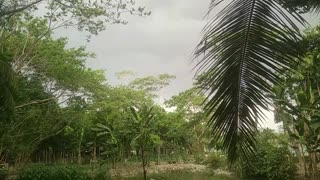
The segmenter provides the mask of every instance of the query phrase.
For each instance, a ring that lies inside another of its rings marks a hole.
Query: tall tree
[[[208,140],[209,142],[208,135],[208,129],[205,125],[206,119],[203,109],[205,98],[204,94],[199,93],[199,89],[195,88],[191,88],[178,94],[178,95],[174,96],[166,102],[166,105],[171,108],[175,108],[174,113],[178,114],[179,116],[183,118],[184,124],[183,131],[192,132],[192,137],[191,148],[190,152],[197,155],[204,155],[205,150]],[[178,118],[176,118],[176,122],[179,122]]]
[[[155,97],[159,91],[170,84],[170,82],[176,78],[174,75],[166,74],[161,74],[157,76],[149,76],[135,79],[129,83],[129,87],[140,90],[144,91]]]
[[[0,43],[1,47],[0,68],[0,75],[2,88],[0,89],[1,97],[7,105],[13,107],[13,102],[12,95],[13,87],[11,82],[12,72],[17,67],[21,68],[29,62],[36,56],[33,50],[35,49],[41,39],[45,38],[51,35],[54,30],[63,27],[74,27],[81,31],[88,32],[88,37],[98,34],[101,31],[105,29],[106,24],[120,23],[124,24],[128,23],[122,18],[122,14],[127,13],[143,16],[151,14],[142,7],[135,5],[135,1],[129,0],[117,1],[119,0],[96,0],[88,1],[66,0],[0,0]],[[12,54],[12,59],[4,59],[4,48],[7,52],[7,39],[14,35],[19,41],[21,46],[8,53]],[[25,32],[24,33],[21,38],[21,31]],[[37,9],[41,9],[41,11],[37,13]]]

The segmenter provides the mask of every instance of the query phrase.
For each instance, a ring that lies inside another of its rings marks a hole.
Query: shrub
[[[4,168],[0,167],[0,180],[6,180],[8,175],[8,170]]]
[[[33,166],[23,170],[20,174],[18,178],[18,180],[76,180],[89,180],[91,179],[88,173],[83,170],[82,168],[75,166]]]
[[[257,153],[255,157],[250,158],[250,160],[242,165],[242,173],[246,176],[259,178],[257,177],[271,179],[279,179],[283,180],[290,179],[294,179],[296,170],[295,162],[292,160],[290,152],[287,145],[286,139],[284,136],[276,134],[269,130],[264,130],[258,135],[257,140]]]
[[[182,163],[186,163],[190,161],[189,155],[185,153],[182,153],[180,156],[180,160],[184,162]]]
[[[226,167],[226,158],[223,154],[214,152],[214,153],[209,154],[209,156],[205,158],[205,161],[204,159],[203,164],[210,166],[211,168],[215,170],[221,168],[221,169]]]
[[[109,171],[105,170],[101,170],[97,172],[96,173],[93,177],[95,177],[92,179],[97,180],[104,180],[111,179]]]
[[[195,154],[194,156],[194,160],[196,164],[200,164],[204,161],[205,157],[203,154]]]
[[[89,173],[93,180],[104,180],[111,179],[110,172],[110,167],[99,165],[95,166],[91,166],[90,169],[91,169]]]

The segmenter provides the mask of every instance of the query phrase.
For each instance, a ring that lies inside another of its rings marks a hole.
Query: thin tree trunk
[[[84,133],[84,129],[82,128],[80,133],[80,137],[78,147],[78,156],[77,160],[79,165],[81,164],[81,146],[83,138]]]
[[[157,151],[157,157],[158,155],[157,160],[158,162],[156,163],[160,164],[160,155],[161,151],[160,153],[161,150],[159,145]]]
[[[47,150],[45,150],[45,162],[47,165],[48,161]]]
[[[77,158],[77,162],[80,166],[81,162],[81,146],[78,146],[78,153]]]
[[[97,161],[97,149],[96,140],[94,141],[93,154],[93,162],[96,163]]]
[[[310,172],[311,170],[310,175],[311,179],[319,179],[318,176],[318,174],[317,161],[315,152],[310,152],[309,157],[310,155]]]
[[[142,163],[143,169],[143,174],[144,180],[147,180],[147,172],[146,168],[147,162],[146,160],[144,147],[142,145],[141,152]]]

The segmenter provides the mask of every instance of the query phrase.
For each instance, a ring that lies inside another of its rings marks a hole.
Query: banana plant
[[[320,54],[318,42],[320,41],[320,28],[318,27],[306,33],[304,40],[306,44],[306,51],[304,61],[296,67],[296,71],[291,73],[285,79],[284,83],[275,87],[274,90],[275,116],[276,120],[283,123],[285,131],[290,135],[292,144],[291,144],[300,160],[300,163],[304,165],[304,174],[313,178],[318,177],[317,159],[319,158],[320,146],[320,75],[318,71],[320,66]],[[305,156],[309,156],[309,160],[307,163]]]
[[[155,127],[153,123],[154,122],[155,114],[153,111],[153,107],[149,107],[146,105],[144,105],[139,108],[135,107],[130,107],[130,111],[132,115],[130,126],[131,129],[134,129],[135,133],[135,136],[132,141],[132,145],[138,147],[140,152],[140,156],[142,161],[143,173],[144,180],[148,179],[147,178],[147,169],[146,169],[148,164],[147,151],[154,143],[153,139],[160,139],[158,138],[154,138],[156,135],[153,134],[154,128]]]
[[[117,135],[117,130],[114,129],[112,125],[107,125],[99,123],[95,126],[97,127],[92,128],[92,131],[96,132],[97,137],[102,137],[104,140],[101,144],[106,148],[102,155],[105,155],[111,158],[113,168],[115,168],[115,163],[116,165],[117,158],[119,155],[120,141],[118,136]]]

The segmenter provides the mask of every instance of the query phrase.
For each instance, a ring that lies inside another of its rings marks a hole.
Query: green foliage
[[[192,154],[195,154],[204,157],[204,149],[206,145],[208,145],[211,140],[209,132],[207,127],[205,126],[207,119],[205,116],[204,110],[205,96],[196,88],[192,88],[184,91],[173,97],[166,102],[167,107],[175,109],[174,113],[167,114],[170,119],[174,122],[169,122],[171,131],[167,133],[170,137],[180,138],[180,142],[184,143],[184,146],[191,146],[190,150]],[[187,133],[191,131],[193,133]]]
[[[205,161],[205,155],[203,154],[198,153],[193,156],[194,160],[194,161],[196,164],[200,164],[203,163],[204,159]]]
[[[169,107],[175,107],[177,112],[183,113],[186,117],[184,118],[194,118],[195,115],[203,110],[203,107],[202,107],[205,101],[205,96],[199,92],[199,90],[195,88],[191,88],[178,94],[179,95],[174,96],[169,100],[165,104]]]
[[[283,6],[283,7],[291,9],[293,11],[298,11],[300,13],[307,13],[311,11],[319,12],[320,8],[320,2],[317,0],[278,0]]]
[[[91,178],[92,176],[92,180],[107,180],[111,179],[110,171],[110,167],[102,164],[93,164],[95,165],[90,165],[82,167],[86,169],[86,170],[90,170],[88,171],[90,176]]]
[[[203,157],[204,146],[207,142],[202,107],[203,96],[198,96],[195,89],[189,90],[177,96],[170,101],[170,106],[176,106],[178,110],[170,113],[155,103],[154,98],[156,94],[173,80],[175,76],[167,74],[139,78],[124,86],[111,86],[106,83],[104,70],[93,70],[85,66],[88,59],[95,58],[94,54],[87,51],[85,47],[79,47],[69,48],[68,38],[56,36],[55,30],[62,27],[75,27],[79,30],[88,32],[95,35],[105,28],[106,23],[119,23],[126,24],[122,17],[122,11],[143,16],[151,14],[145,8],[136,6],[133,0],[93,0],[89,1],[69,0],[30,0],[0,1],[0,112],[0,160],[11,165],[18,165],[28,163],[60,164],[89,163],[95,167],[84,169],[77,166],[33,166],[22,171],[18,179],[86,179],[90,177],[94,179],[106,179],[109,175],[108,170],[94,166],[112,160],[113,166],[131,159],[142,160],[145,169],[151,157],[156,161],[167,160],[176,163],[182,160],[186,161],[191,154],[198,154]],[[119,78],[134,74],[127,71],[118,74]],[[36,11],[42,2],[40,14]]]
[[[205,159],[204,158],[203,164],[207,165],[211,168],[215,170],[218,169],[222,169],[226,168],[227,164],[227,161],[226,156],[221,153],[215,152],[210,153]]]
[[[42,8],[41,8],[43,16],[51,22],[51,26],[58,24],[52,28],[63,27],[75,27],[79,30],[88,32],[95,35],[104,30],[107,23],[116,24],[126,24],[127,22],[122,18],[122,14],[126,13],[132,15],[147,16],[152,13],[148,11],[143,7],[136,5],[135,1],[131,0],[125,0],[121,1],[113,0],[103,1],[95,0],[84,2],[86,1],[64,0],[51,1],[47,0],[16,0],[14,1],[5,1],[0,3],[0,20],[6,20],[22,12],[36,12],[42,3]]]
[[[8,169],[3,167],[0,167],[0,180],[6,180],[8,176]]]
[[[132,87],[130,88],[141,90],[153,96],[156,96],[156,93],[160,90],[166,86],[168,86],[172,80],[176,78],[174,75],[165,74],[161,74],[157,76],[149,76],[141,78],[134,79],[133,81],[129,83],[129,87]]]
[[[14,88],[15,84],[14,75],[15,75],[12,69],[11,62],[11,55],[10,55],[5,52],[0,52],[0,119],[3,121],[7,121],[11,118],[13,114],[14,102]]]
[[[293,160],[291,152],[289,151],[288,142],[288,138],[283,135],[277,134],[269,130],[264,130],[258,134],[257,139],[257,152],[255,156],[251,158],[247,161],[242,164],[242,172],[244,176],[253,177],[258,178],[259,177],[271,179],[277,179],[290,180],[295,177],[296,169],[295,161]]]
[[[160,141],[159,137],[153,134],[154,130],[154,125],[153,127],[155,114],[153,110],[153,107],[149,107],[146,105],[141,106],[143,107],[130,107],[130,110],[132,115],[130,124],[127,125],[136,131],[134,131],[135,137],[133,138],[132,145],[134,146],[136,145],[143,149],[141,150],[144,151],[148,148],[152,147],[155,144],[160,143]]]
[[[4,23],[1,30],[1,77],[0,81],[1,87],[1,119],[8,119],[7,115],[12,115],[12,123],[1,122],[0,135],[0,158],[7,162],[15,164],[32,161],[49,163],[58,162],[96,162],[102,159],[112,160],[114,163],[138,156],[143,152],[147,155],[156,155],[158,160],[163,156],[174,154],[193,152],[195,144],[203,143],[202,138],[204,125],[195,121],[188,124],[188,120],[203,119],[198,113],[192,113],[189,107],[187,111],[168,113],[161,107],[155,106],[152,110],[152,120],[144,115],[149,113],[144,110],[153,107],[155,103],[152,95],[169,84],[176,76],[164,74],[139,78],[133,81],[127,86],[111,86],[106,83],[104,71],[91,69],[86,67],[86,59],[95,58],[94,54],[89,52],[83,47],[68,48],[68,38],[53,38],[52,34],[57,24],[62,27],[73,26],[76,21],[83,17],[77,27],[95,34],[104,28],[101,23],[95,24],[103,13],[103,8],[111,6],[110,12],[128,8],[134,1],[110,1],[104,5],[102,1],[94,5],[95,0],[85,4],[81,1],[63,0],[59,2],[43,0],[44,4],[48,3],[48,13],[43,17],[32,15],[35,9],[29,8],[30,12],[16,13],[9,19],[1,19]],[[4,96],[3,90],[8,90],[11,70],[17,82],[13,93]],[[16,106],[11,105],[12,113],[3,106],[8,104],[3,98],[10,99],[11,94]],[[196,108],[200,108],[200,98],[194,102],[191,98],[179,104],[195,103]],[[142,15],[146,15],[144,8],[130,10],[133,14],[138,11]],[[197,133],[197,139],[188,131],[192,126]],[[65,24],[69,16],[73,16],[74,23]],[[197,98],[193,90],[182,98],[186,98],[189,94]],[[117,74],[122,77],[133,73],[127,72]],[[134,106],[140,109],[135,112],[129,109]],[[24,5],[17,3],[15,8]],[[118,14],[112,14],[118,17],[115,21],[119,20]],[[115,8],[115,4],[122,5]],[[72,7],[65,9],[65,5]],[[94,21],[85,21],[89,19]]]
[[[319,101],[320,99],[320,88],[319,90],[320,76],[319,72],[320,64],[320,53],[319,49],[320,35],[320,27],[316,27],[307,31],[302,42],[304,46],[304,57],[302,62],[296,66],[295,71],[289,74],[289,76],[284,77],[284,81],[281,85],[274,87],[274,94],[273,99],[276,105],[275,112],[275,118],[277,122],[283,122],[283,127],[290,137],[290,144],[293,148],[297,157],[298,157],[300,166],[304,164],[305,167],[299,167],[302,169],[307,169],[307,163],[310,168],[310,172],[306,171],[302,172],[307,176],[315,176],[319,174],[317,168],[315,168],[318,161],[314,158],[305,159],[305,156],[314,157],[318,152],[320,145],[319,129],[320,115]]]
[[[98,172],[95,172],[93,178],[91,179],[96,180],[104,180],[111,179],[110,175],[109,170],[103,169],[99,169],[97,170],[93,170]]]
[[[82,168],[75,166],[45,166],[41,165],[43,166],[34,166],[24,169],[20,174],[18,178],[18,180],[76,180],[74,179],[81,180],[90,180],[91,178],[87,172]]]
[[[43,151],[48,151],[52,153],[58,151],[64,152],[74,146],[75,137],[79,137],[82,128],[87,130],[90,123],[86,121],[86,113],[88,102],[95,91],[105,87],[104,83],[105,79],[103,71],[95,71],[85,67],[86,60],[95,56],[91,53],[87,53],[84,47],[76,48],[67,48],[67,38],[52,39],[51,32],[46,33],[49,22],[45,19],[37,18],[27,15],[21,15],[14,20],[7,23],[10,25],[14,25],[16,29],[14,33],[6,29],[2,29],[2,34],[5,38],[1,42],[0,46],[1,50],[0,71],[0,101],[0,112],[1,122],[0,137],[1,145],[0,149],[1,158],[8,159],[13,163],[23,154],[25,154],[23,160],[27,160],[28,155],[39,153]],[[64,131],[64,127],[69,127],[74,130],[72,135],[67,135],[66,141],[71,143],[66,146],[64,142],[59,145],[53,137]],[[12,119],[10,123],[3,121],[9,117]],[[13,87],[13,78],[15,82]]]

